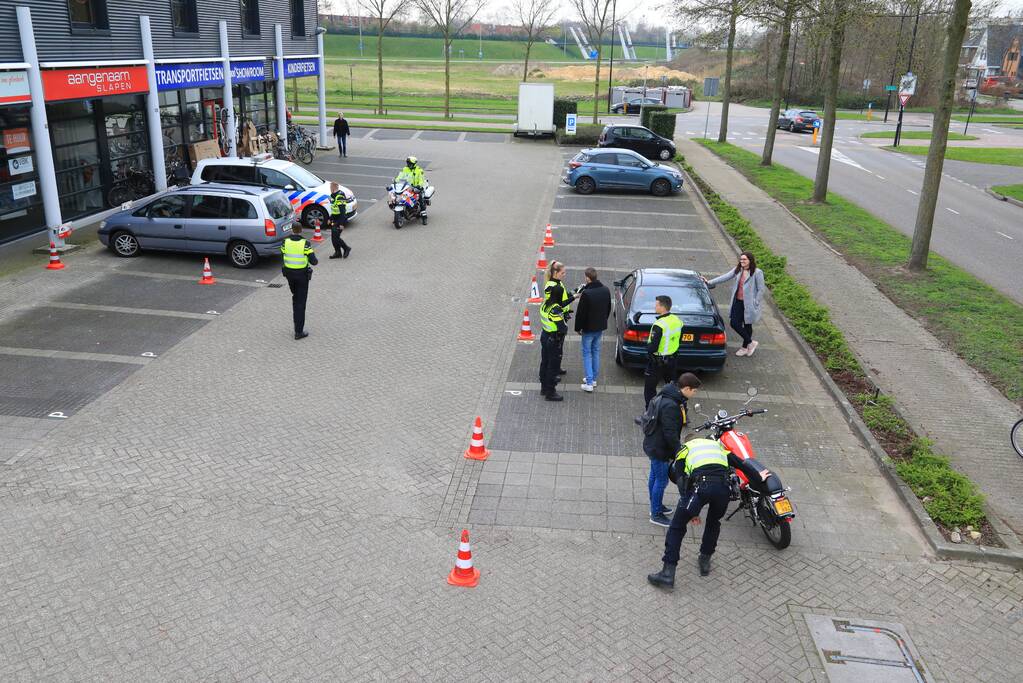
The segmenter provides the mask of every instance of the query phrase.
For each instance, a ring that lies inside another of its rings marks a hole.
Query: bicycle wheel
[[[1015,423],[1010,432],[1010,440],[1013,447],[1017,454],[1021,457],[1023,457],[1023,419],[1021,419]]]
[[[120,183],[112,187],[107,196],[108,205],[113,208],[119,207],[124,203],[136,199],[135,194],[132,189],[127,183]]]
[[[296,151],[296,158],[302,163],[307,165],[313,162],[314,158],[314,153],[311,144],[307,143],[299,145]]]

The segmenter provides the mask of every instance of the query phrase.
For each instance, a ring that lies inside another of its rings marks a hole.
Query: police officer
[[[648,575],[648,581],[655,586],[672,588],[680,552],[680,547],[686,532],[686,524],[698,517],[703,507],[709,506],[698,561],[700,576],[707,576],[710,571],[710,558],[715,551],[720,531],[720,521],[727,509],[729,501],[729,453],[718,441],[698,437],[694,434],[689,437],[678,453],[669,473],[672,480],[678,485],[681,497],[666,534],[663,568],[660,572]]]
[[[318,265],[317,258],[309,242],[301,237],[302,227],[300,223],[296,222],[292,225],[292,234],[284,240],[280,248],[283,259],[283,274],[287,280],[292,294],[292,300],[294,327],[296,340],[307,337],[309,333],[304,330],[306,304],[309,285],[312,275],[311,265]]]
[[[347,200],[338,183],[332,181],[330,185],[331,193],[329,199],[330,215],[329,219],[331,234],[331,240],[334,250],[333,254],[328,258],[332,259],[341,258],[348,258],[352,248],[340,237],[344,227],[347,223]]]
[[[570,316],[569,307],[576,295],[569,295],[562,282],[565,272],[565,265],[557,261],[551,261],[545,283],[544,300],[540,307],[541,337],[541,360],[539,374],[542,395],[549,401],[563,401],[563,396],[556,392],[556,386],[560,378],[564,342],[567,331],[567,321]]]
[[[420,211],[420,215],[423,225],[427,225],[427,202],[425,196],[426,181],[423,169],[418,164],[418,159],[414,156],[410,156],[406,158],[406,165],[395,178],[395,183],[399,180],[403,180],[409,183],[417,193],[419,197]]]
[[[650,400],[656,395],[658,384],[662,381],[667,384],[676,380],[678,376],[676,357],[681,337],[683,322],[671,312],[672,300],[667,294],[655,297],[655,310],[657,317],[651,328],[647,346],[648,360],[644,373],[644,406],[649,405]],[[641,419],[638,417],[634,420],[639,424]]]

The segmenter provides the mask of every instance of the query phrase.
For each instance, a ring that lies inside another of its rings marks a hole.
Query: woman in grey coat
[[[704,279],[709,288],[714,288],[717,284],[735,279],[731,296],[730,325],[742,339],[742,347],[736,352],[736,356],[752,356],[759,343],[752,339],[752,325],[761,319],[763,295],[766,288],[762,271],[757,269],[754,256],[748,252],[742,252],[735,268],[711,280]]]

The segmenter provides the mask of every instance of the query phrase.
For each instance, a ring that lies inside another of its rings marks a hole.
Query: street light
[[[612,8],[611,36],[610,57],[609,73],[608,82],[608,113],[611,114],[613,81],[613,62],[615,35],[616,13],[616,0],[613,1]],[[597,102],[593,107],[597,108]]]

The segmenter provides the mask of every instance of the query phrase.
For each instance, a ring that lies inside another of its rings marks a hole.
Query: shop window
[[[196,6],[195,0],[171,0],[171,7],[172,23],[175,34],[179,34],[198,33],[198,24]]]
[[[41,191],[38,181],[38,173],[32,148],[31,127],[28,107],[0,107],[0,243],[35,231],[43,227],[44,222],[41,201]]]
[[[240,0],[242,32],[244,36],[260,36],[260,25],[258,0]]]
[[[106,0],[67,0],[68,8],[71,25],[73,32],[106,31],[109,27],[107,15]]]
[[[290,7],[292,27],[292,35],[298,37],[304,37],[306,33],[305,22],[305,4],[304,0],[290,0]]]

